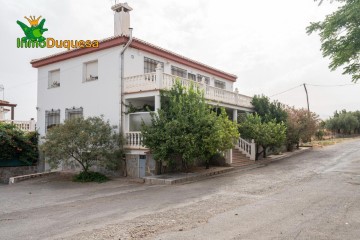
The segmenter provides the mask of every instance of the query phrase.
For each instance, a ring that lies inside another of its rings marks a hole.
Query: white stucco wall
[[[65,109],[74,107],[78,108],[82,106],[84,117],[104,115],[105,120],[110,120],[111,124],[119,126],[120,116],[120,50],[123,46],[119,46],[55,63],[38,68],[38,103],[37,126],[41,135],[45,135],[45,111],[53,109],[55,110],[60,109],[60,120],[62,123],[65,119]],[[207,73],[157,56],[146,52],[131,48],[129,48],[125,51],[124,58],[124,77],[144,74],[144,56],[164,63],[164,73],[171,74],[171,65],[187,70],[188,73],[199,74],[210,77],[210,85],[214,86],[214,79],[226,82],[226,90],[233,91],[233,82],[221,78]],[[96,60],[98,61],[98,80],[87,82],[83,81],[84,71],[84,63]],[[60,87],[52,88],[48,88],[48,76],[49,72],[60,68]]]
[[[41,135],[45,135],[45,110],[60,109],[60,119],[62,123],[65,118],[65,108],[76,108],[83,107],[83,111],[84,117],[104,115],[105,120],[110,120],[111,124],[119,125],[120,99],[120,83],[119,79],[120,65],[120,61],[119,57],[120,51],[120,47],[114,47],[108,49],[66,60],[48,65],[38,68],[38,94],[37,105],[38,109],[37,118],[37,126]],[[83,68],[84,63],[94,60],[98,60],[98,80],[87,82],[83,82]],[[48,89],[48,72],[56,69],[60,69],[60,87],[52,88]]]

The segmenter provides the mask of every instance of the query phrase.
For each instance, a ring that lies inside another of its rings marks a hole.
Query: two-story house
[[[141,121],[148,121],[150,117],[148,112],[137,112],[129,113],[128,108],[131,106],[140,108],[145,105],[149,106],[155,110],[160,108],[160,89],[170,89],[177,77],[183,85],[187,85],[191,82],[195,82],[204,89],[205,97],[209,104],[223,106],[236,122],[238,112],[252,112],[251,97],[239,94],[237,89],[233,90],[233,85],[236,81],[237,77],[233,75],[180,55],[136,38],[132,37],[130,25],[130,12],[132,8],[125,3],[113,5],[114,17],[114,36],[100,41],[98,48],[79,48],[31,61],[32,66],[38,69],[37,125],[40,136],[44,136],[48,128],[62,122],[68,118],[79,116],[97,116],[102,115],[113,124],[118,126],[123,132],[127,140],[127,165],[129,175],[141,177],[153,171],[155,165],[147,148],[142,145],[140,129]]]

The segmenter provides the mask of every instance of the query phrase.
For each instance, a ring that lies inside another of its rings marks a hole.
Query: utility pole
[[[307,101],[308,115],[310,118],[310,113],[309,102],[308,93],[305,82],[303,85],[305,90]]]

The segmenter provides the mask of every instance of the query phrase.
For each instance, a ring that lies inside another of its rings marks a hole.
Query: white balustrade
[[[26,132],[35,131],[36,129],[36,124],[35,120],[24,121],[12,120],[0,120],[0,122],[3,122],[13,124],[19,129]]]
[[[256,145],[253,138],[251,142],[246,141],[246,140],[239,137],[238,142],[236,146],[237,150],[238,149],[244,154],[248,157],[251,159],[249,160],[255,160],[256,158]]]
[[[145,149],[145,146],[143,144],[143,138],[141,132],[128,132],[124,134],[126,135],[125,136],[126,140],[125,148],[138,149]]]
[[[204,90],[205,98],[212,101],[226,103],[251,108],[253,107],[251,103],[252,98],[251,97],[239,94],[237,91],[229,91],[215,87],[207,85],[206,84],[183,78],[165,73],[159,74],[159,72],[154,72],[141,75],[133,76],[124,78],[124,83],[125,93],[146,91],[159,89],[159,85],[161,89],[170,89],[175,83],[178,79],[183,87],[187,88],[192,84]]]
[[[124,78],[124,91],[125,93],[134,92],[145,91],[152,90],[156,89],[156,74],[154,73],[145,73],[147,74],[132,76]]]

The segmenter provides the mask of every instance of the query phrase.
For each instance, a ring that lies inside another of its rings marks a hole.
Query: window
[[[164,67],[164,63],[159,61],[154,60],[146,57],[144,57],[144,73],[148,73],[155,72],[156,70],[157,64],[161,63],[162,68]]]
[[[179,77],[186,78],[187,76],[187,71],[183,69],[173,66],[171,66],[171,74]]]
[[[60,87],[60,69],[56,70],[54,70],[49,72],[48,77],[48,88],[51,88]]]
[[[86,82],[96,80],[98,80],[98,61],[92,61],[84,64],[84,73],[85,71],[84,79],[85,77],[84,82]]]
[[[191,73],[188,73],[188,79],[195,81],[196,81],[196,75]]]
[[[51,129],[50,128],[60,124],[60,110],[53,110],[53,109],[49,111],[45,111],[45,130]]]
[[[197,74],[197,80],[198,82],[202,82],[202,78],[205,78],[205,82],[208,86],[210,83],[210,78],[202,75],[201,74]]]
[[[83,109],[82,107],[78,108],[72,107],[74,108],[66,108],[65,110],[65,114],[66,118],[64,119],[71,119],[79,117],[83,117]]]
[[[225,89],[225,82],[219,81],[220,80],[215,80],[214,82],[214,86],[218,88]]]

